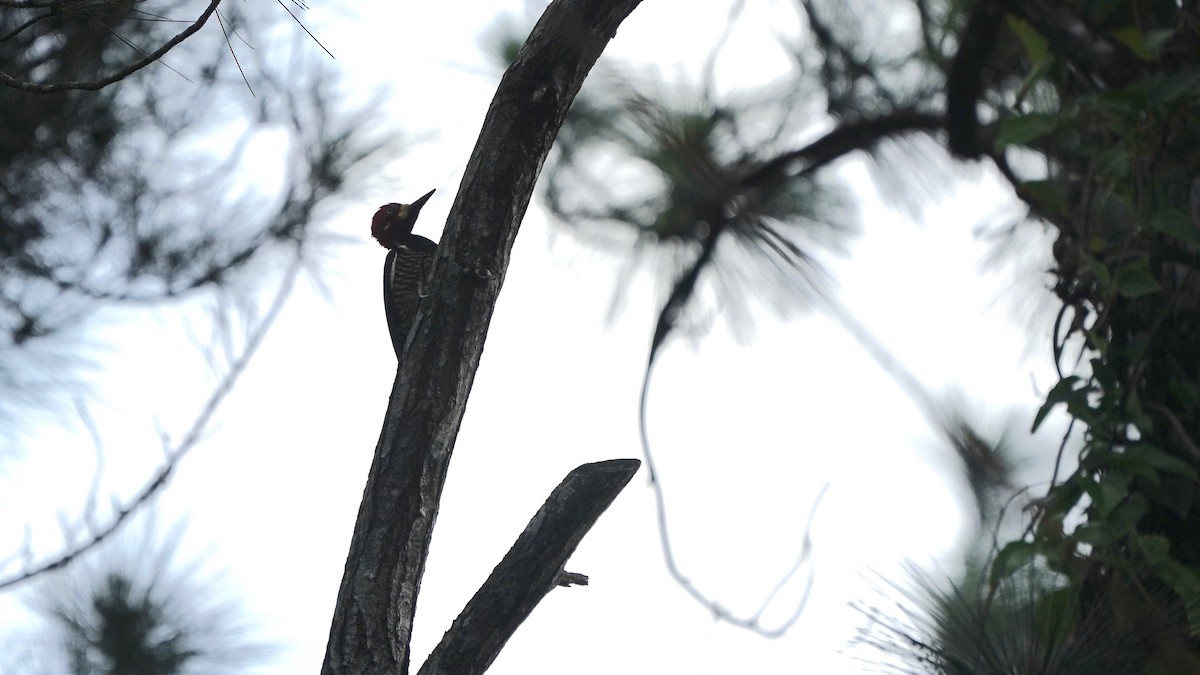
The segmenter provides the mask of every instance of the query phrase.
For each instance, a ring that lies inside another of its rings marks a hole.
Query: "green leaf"
[[[1124,351],[1124,355],[1128,358],[1130,362],[1135,362],[1141,360],[1146,355],[1148,351],[1154,344],[1151,339],[1151,335],[1149,331],[1143,331],[1126,340]]]
[[[1102,391],[1108,391],[1115,390],[1118,386],[1118,375],[1113,369],[1110,364],[1099,358],[1091,358],[1089,362],[1094,380],[1099,386]]]
[[[1157,60],[1162,47],[1174,36],[1174,29],[1157,29],[1144,33],[1134,25],[1115,30],[1110,33],[1120,42],[1126,46],[1139,58],[1145,61],[1152,61]]]
[[[1148,50],[1157,58],[1161,52],[1162,48],[1173,38],[1176,32],[1175,29],[1165,28],[1160,28],[1151,30],[1145,34],[1145,43]]]
[[[1179,399],[1179,409],[1188,409],[1200,405],[1200,388],[1193,382],[1181,379],[1173,379],[1168,382],[1168,390]]]
[[[1183,211],[1176,209],[1167,209],[1154,214],[1148,219],[1148,223],[1152,229],[1166,234],[1183,242],[1196,246],[1200,246],[1200,229]]]
[[[1088,426],[1092,426],[1097,418],[1096,411],[1088,401],[1085,395],[1067,400],[1066,405],[1067,413]],[[1086,393],[1087,390],[1080,390]]]
[[[1200,474],[1188,463],[1180,458],[1170,454],[1151,445],[1142,443],[1131,447],[1122,455],[1127,459],[1144,465],[1159,471],[1170,473],[1186,478],[1195,482],[1200,480]]]
[[[1122,118],[1128,118],[1138,115],[1144,115],[1147,104],[1147,94],[1144,87],[1144,82],[1140,81],[1125,88],[1106,91],[1095,98],[1091,107],[1096,111],[1109,114]]]
[[[1100,524],[1085,524],[1078,527],[1072,532],[1071,537],[1075,541],[1092,546],[1094,548],[1100,548],[1108,545],[1112,540],[1107,528]]]
[[[1052,55],[1036,63],[1033,67],[1022,80],[1020,90],[1026,92],[1032,89],[1036,84],[1044,79],[1051,72],[1058,62]]]
[[[1093,169],[1096,175],[1101,177],[1118,179],[1127,177],[1130,172],[1131,160],[1129,152],[1123,148],[1114,147],[1099,150],[1093,154]]]
[[[1161,288],[1158,282],[1148,269],[1148,259],[1142,258],[1118,268],[1114,281],[1118,293],[1128,298],[1135,298],[1159,292]]]
[[[1157,489],[1161,482],[1159,472],[1149,465],[1121,453],[1111,454],[1106,463],[1107,467],[1120,470],[1145,481]]]
[[[1035,432],[1051,409],[1057,404],[1066,402],[1070,398],[1082,391],[1086,396],[1086,388],[1075,389],[1074,385],[1080,381],[1081,377],[1072,375],[1062,379],[1055,385],[1047,395],[1045,403],[1040,408],[1035,416],[1031,432]]]
[[[1140,437],[1145,437],[1153,434],[1154,428],[1154,421],[1146,412],[1142,404],[1140,389],[1134,388],[1128,391],[1124,409],[1126,421],[1136,427]]]
[[[1135,535],[1134,539],[1136,540],[1141,550],[1142,555],[1145,561],[1152,566],[1156,566],[1169,561],[1169,542],[1164,536],[1158,535]]]
[[[1194,101],[1200,97],[1200,68],[1192,67],[1183,69],[1166,76],[1158,76],[1149,78],[1145,81],[1147,102],[1156,106],[1173,104],[1181,100],[1188,101]]]
[[[1108,520],[1110,533],[1116,537],[1122,537],[1136,532],[1138,524],[1148,511],[1148,507],[1144,495],[1138,492],[1127,493],[1127,497],[1113,510]]]
[[[1111,286],[1111,274],[1106,266],[1096,258],[1094,256],[1085,254],[1084,260],[1089,270],[1095,278],[1097,283],[1097,289],[1102,296],[1107,295],[1108,290]]]
[[[1008,25],[1022,45],[1030,63],[1039,63],[1049,54],[1048,41],[1027,22],[1010,14],[1005,16]]]
[[[1175,560],[1168,557],[1154,566],[1154,573],[1179,595],[1183,602],[1187,614],[1189,635],[1193,637],[1200,636],[1200,581],[1194,571]]]
[[[1067,200],[1056,182],[1044,180],[1038,181],[1026,181],[1017,186],[1016,190],[1019,197],[1031,205],[1034,209],[1037,215],[1050,218],[1066,216],[1069,212]]]
[[[1060,116],[1046,113],[1032,112],[1002,120],[996,142],[997,148],[1001,149],[1009,145],[1024,145],[1048,134],[1056,129],[1060,122]]]
[[[1066,641],[1077,623],[1077,614],[1074,610],[1075,606],[1075,589],[1069,586],[1047,591],[1037,602],[1035,609],[1036,627],[1041,633],[1046,635],[1047,640],[1046,644],[1066,644]]]
[[[1109,443],[1101,439],[1094,438],[1089,440],[1080,455],[1079,466],[1086,474],[1095,474],[1108,467],[1110,458],[1112,454],[1109,447]],[[1086,490],[1096,489],[1085,482],[1083,486]]]
[[[1085,333],[1085,337],[1090,347],[1100,354],[1101,359],[1107,359],[1108,357],[1110,344],[1106,336],[1100,332],[1095,330],[1089,330]]]
[[[995,586],[1021,568],[1032,562],[1037,554],[1036,545],[1031,542],[1021,541],[1013,541],[1004,546],[993,561],[991,568],[990,583]]]
[[[1075,472],[1052,491],[1049,501],[1046,505],[1046,517],[1052,516],[1058,519],[1060,532],[1063,517],[1078,505],[1085,493],[1083,483],[1092,479]]]
[[[1129,475],[1119,471],[1109,471],[1097,482],[1085,484],[1084,488],[1092,499],[1093,505],[1102,519],[1105,519],[1121,505],[1129,493],[1128,486],[1131,479]]]

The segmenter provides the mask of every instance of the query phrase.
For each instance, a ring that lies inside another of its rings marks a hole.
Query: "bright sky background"
[[[667,578],[655,531],[652,495],[642,470],[584,541],[567,569],[591,576],[591,586],[552,592],[501,654],[492,673],[853,673],[868,668],[845,648],[865,619],[847,603],[877,601],[878,574],[897,580],[901,561],[954,568],[956,547],[971,526],[968,492],[954,459],[899,388],[837,324],[817,314],[786,322],[763,310],[750,340],[735,340],[720,319],[703,339],[672,339],[659,361],[651,393],[650,431],[666,489],[678,561],[699,587],[738,614],[749,614],[796,557],[812,502],[823,484],[831,485],[814,524],[816,586],[805,615],[785,638],[770,641],[716,621]],[[368,220],[380,202],[410,200],[434,187],[439,191],[423,211],[417,232],[437,238],[499,75],[478,48],[478,37],[502,11],[524,12],[516,2],[391,3],[374,0],[312,11],[305,21],[333,53],[353,99],[386,84],[395,96],[380,112],[414,134],[429,133],[394,165],[403,182],[394,191],[346,205],[329,227],[355,239],[328,259],[323,292],[303,281],[205,442],[186,459],[159,503],[161,523],[188,518],[186,553],[207,553],[266,637],[284,647],[278,660],[258,673],[314,672],[319,668],[351,531],[395,368],[380,304],[381,249],[369,239]],[[605,322],[614,282],[614,263],[548,223],[536,197],[519,235],[457,446],[417,610],[414,667],[419,664],[555,485],[577,464],[637,456],[637,396],[658,302],[653,280],[641,277],[614,322]],[[1045,316],[1034,335],[1014,316],[1040,299],[1024,289],[1011,307],[1012,273],[979,273],[986,247],[972,232],[1013,206],[994,181],[963,180],[952,196],[927,208],[921,225],[878,202],[862,164],[841,170],[859,198],[864,234],[848,259],[835,265],[845,304],[936,394],[955,391],[984,432],[1027,429],[1039,397],[1052,383]],[[121,496],[140,484],[161,459],[156,428],[179,435],[211,387],[182,320],[169,309],[108,319],[98,330],[97,418],[107,443],[106,489]],[[66,413],[67,432],[45,424],[27,461],[4,466],[0,499],[3,551],[17,548],[27,522],[54,537],[54,508],[76,512],[93,472],[93,448]],[[725,24],[728,4],[647,0],[621,28],[607,56],[658,66],[668,75],[693,75]],[[795,33],[793,2],[751,2],[717,74],[723,90],[756,84],[787,65],[772,36]],[[1044,455],[1055,439],[1040,435],[1025,446]],[[784,601],[768,618],[788,613]]]

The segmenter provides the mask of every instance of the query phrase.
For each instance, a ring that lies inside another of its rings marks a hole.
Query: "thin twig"
[[[0,580],[0,591],[29,581],[43,574],[63,567],[109,538],[140,508],[144,506],[165,486],[174,470],[186,454],[197,445],[220,405],[232,391],[235,383],[245,370],[283,308],[299,273],[299,255],[288,270],[268,311],[250,336],[240,357],[232,363],[226,377],[210,395],[203,408],[178,445],[168,452],[167,460],[134,497],[126,505],[114,505],[115,514],[107,526],[95,531],[88,540],[60,553],[50,560],[16,575]]]
[[[815,577],[814,568],[810,566],[804,592],[790,616],[781,624],[773,628],[766,628],[760,624],[763,614],[778,593],[812,556],[811,527],[820,503],[830,484],[823,485],[815,500],[805,527],[801,550],[793,567],[782,576],[766,597],[758,611],[746,618],[736,616],[719,602],[705,594],[682,571],[675,558],[667,521],[665,494],[649,442],[646,421],[647,396],[653,364],[652,360],[644,375],[640,403],[639,425],[643,456],[649,473],[650,485],[654,495],[658,533],[666,567],[673,580],[700,604],[705,607],[719,620],[769,638],[781,637],[792,627],[802,614],[810,596]]]
[[[219,25],[225,38],[226,44],[244,82],[253,97],[255,97],[254,91],[242,67],[230,40],[230,30],[226,28],[225,23],[219,11],[216,15]]]
[[[713,47],[709,52],[702,68],[701,80],[702,84],[702,99],[706,101],[713,100],[715,93],[715,69],[716,61],[728,40],[737,21],[745,10],[745,0],[736,0],[729,10],[724,29]]]
[[[276,0],[288,13],[296,22],[306,34],[332,58],[336,58],[308,29],[299,19],[281,0]],[[297,6],[307,10],[307,6],[298,4]]]
[[[77,81],[49,84],[39,84],[18,79],[0,71],[0,83],[24,91],[41,94],[72,90],[81,90],[96,91],[125,78],[137,71],[158,60],[169,51],[186,39],[200,30],[207,21],[215,12],[221,0],[213,0],[194,22],[155,51],[108,76],[97,80]],[[46,5],[26,5],[22,4],[13,6],[48,6]]]
[[[77,413],[91,437],[96,456],[96,465],[92,482],[85,502],[83,520],[88,527],[94,527],[95,508],[103,474],[104,460],[104,451],[102,438],[82,398],[76,398],[75,402]]]

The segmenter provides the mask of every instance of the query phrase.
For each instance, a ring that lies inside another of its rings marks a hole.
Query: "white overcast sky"
[[[875,600],[876,574],[895,579],[904,560],[951,569],[972,517],[957,463],[896,384],[833,322],[816,314],[784,321],[763,310],[749,339],[735,340],[720,319],[702,339],[672,339],[659,361],[650,398],[650,431],[665,484],[679,563],[698,586],[740,615],[752,612],[799,551],[809,510],[822,484],[831,485],[813,527],[815,590],[802,620],[782,639],[768,640],[718,622],[668,579],[658,545],[651,493],[641,472],[586,538],[567,569],[591,575],[591,586],[552,592],[503,652],[493,673],[851,673],[867,669],[845,647],[865,620],[848,603]],[[426,139],[395,160],[398,188],[346,205],[329,227],[354,239],[327,262],[324,293],[303,281],[204,444],[186,459],[159,504],[162,522],[188,517],[188,552],[207,554],[282,654],[260,673],[314,672],[319,668],[346,551],[395,367],[380,305],[382,250],[369,239],[368,220],[380,202],[409,200],[437,188],[417,230],[436,240],[498,78],[477,39],[502,11],[525,12],[517,2],[394,3],[375,1],[316,8],[305,20],[334,54],[351,99],[388,85],[394,96],[377,114]],[[452,463],[417,613],[414,665],[419,664],[550,491],[569,470],[584,462],[640,456],[636,427],[638,389],[659,299],[649,277],[634,283],[625,310],[606,323],[615,272],[613,262],[550,225],[536,198],[521,228]],[[1032,337],[1002,298],[1014,288],[1011,274],[979,272],[986,246],[972,232],[1013,205],[993,181],[961,180],[951,196],[928,207],[920,223],[879,203],[861,164],[840,169],[857,196],[864,235],[836,269],[844,303],[936,394],[954,391],[985,432],[1027,428],[1040,391],[1052,384],[1045,321]],[[156,426],[178,435],[210,386],[181,321],[168,309],[107,320],[98,330],[97,416],[110,454],[105,486],[119,496],[140,483],[160,459]],[[66,414],[68,431],[41,430],[28,462],[5,466],[0,501],[5,551],[19,546],[26,522],[54,530],[53,509],[76,509],[91,476],[92,444]],[[646,0],[622,26],[607,56],[658,67],[671,78],[693,75],[725,24],[729,3]],[[758,84],[788,66],[773,37],[795,33],[794,2],[751,1],[717,73],[723,91]],[[1021,290],[1017,310],[1039,301],[1036,292]]]

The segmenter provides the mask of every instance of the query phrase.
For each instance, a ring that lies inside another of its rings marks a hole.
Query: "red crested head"
[[[388,203],[380,207],[372,218],[371,227],[371,234],[383,247],[391,249],[400,245],[405,237],[411,233],[422,207],[436,190],[432,190],[411,204]]]

